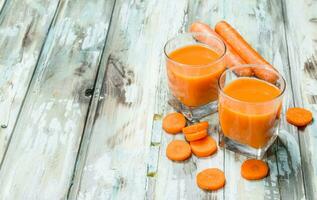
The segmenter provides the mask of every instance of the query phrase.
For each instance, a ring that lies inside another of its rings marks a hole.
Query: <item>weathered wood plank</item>
[[[74,0],[61,1],[56,19],[54,20],[29,89],[0,172],[0,199],[59,199],[66,198],[71,181],[74,166],[91,96],[86,96],[84,91],[93,87],[96,74],[104,46],[114,1],[98,0],[94,1]],[[46,8],[39,3],[26,2],[38,8],[43,14],[47,13]],[[37,16],[38,20],[44,16]],[[34,46],[33,42],[27,45]]]
[[[3,8],[5,3],[6,3],[7,0],[0,0],[0,12],[1,12]]]
[[[150,150],[152,121],[155,113],[155,100],[156,86],[161,82],[158,75],[164,66],[164,61],[162,51],[165,42],[182,28],[184,16],[187,8],[187,1],[181,1],[125,1],[121,0],[116,2],[109,38],[101,66],[105,67],[106,71],[101,95],[104,96],[98,106],[86,162],[84,168],[76,196],[80,199],[144,199],[146,191],[147,159],[150,154]],[[151,167],[149,163],[149,172],[155,170],[155,166]]]
[[[269,151],[267,156],[267,160],[271,170],[270,176],[263,180],[253,184],[241,178],[239,170],[242,162],[247,158],[236,155],[234,157],[225,155],[226,172],[231,173],[226,177],[230,180],[236,180],[226,186],[225,191],[226,199],[236,198],[239,199],[278,199],[281,197],[287,199],[301,199],[305,197],[303,184],[303,180],[300,163],[297,156],[300,155],[297,133],[286,123],[284,115],[282,115],[282,119],[281,128],[290,134],[293,139],[292,143],[283,140],[283,144],[278,142],[277,153],[274,148]],[[247,1],[242,4],[236,1],[225,1],[225,13],[224,18],[231,22],[252,45],[256,49],[283,74],[289,84],[291,80],[289,75],[286,42],[283,23],[282,6],[279,1]],[[284,101],[284,112],[286,107],[293,104],[292,97],[292,91],[288,87]]]
[[[220,149],[215,155],[205,158],[198,158],[194,155],[187,161],[183,163],[178,163],[172,162],[166,158],[165,150],[168,143],[174,139],[184,139],[183,135],[171,136],[163,132],[161,127],[158,127],[152,131],[152,141],[154,134],[160,134],[161,138],[159,142],[160,149],[157,170],[152,180],[155,178],[155,189],[152,196],[156,197],[158,199],[223,199],[223,190],[219,190],[215,192],[205,192],[198,188],[196,184],[196,174],[207,168],[214,167],[224,169],[224,152]],[[188,26],[194,21],[198,20],[215,23],[221,15],[221,9],[218,8],[221,1],[188,1],[187,11],[185,17],[185,24],[180,30],[184,32],[188,30]],[[168,94],[165,66],[165,63],[161,63],[163,64],[160,76],[161,81],[158,85],[156,100],[156,113],[163,115],[171,111],[171,107],[167,108]],[[207,120],[210,124],[209,134],[218,141],[218,132],[217,134],[218,118],[216,114],[202,120]],[[153,191],[148,191],[149,193]]]
[[[0,23],[0,107],[1,113],[0,118],[0,165],[6,150],[15,124],[29,84],[45,39],[48,30],[53,19],[54,14],[58,4],[58,1],[51,1],[47,0],[41,1],[28,1],[8,0],[2,10],[1,8]],[[3,5],[4,1],[0,1],[0,5]]]
[[[316,119],[317,113],[317,55],[317,2],[315,1],[309,0],[297,2],[286,0],[283,1],[284,9],[284,19],[286,30],[287,45],[289,53],[290,70],[291,74],[292,82],[291,86],[293,90],[295,105],[298,106],[307,108],[312,111],[315,119],[312,124],[304,129],[299,129],[298,132],[300,140],[300,146],[302,159],[302,163],[307,199],[317,199],[317,131],[316,133],[317,125]]]

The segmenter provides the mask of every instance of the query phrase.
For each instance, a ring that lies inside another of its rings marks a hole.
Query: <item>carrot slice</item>
[[[196,32],[201,33],[208,34],[215,37],[219,39],[225,43],[227,47],[227,50],[225,58],[226,63],[229,68],[234,66],[237,65],[246,64],[246,63],[233,49],[227,42],[222,39],[220,35],[219,35],[209,26],[208,25],[201,22],[194,22],[190,27],[189,31],[192,32]],[[201,42],[206,44],[212,46],[216,45],[214,41],[207,37],[199,36],[197,36],[196,39]],[[251,68],[244,68],[244,69],[236,71],[239,75],[247,76],[251,76],[252,72]]]
[[[212,137],[208,136],[204,138],[199,140],[190,142],[190,146],[193,153],[198,157],[205,157],[211,155],[217,151],[217,146],[216,142]]]
[[[180,113],[179,113],[173,112],[175,113],[171,113],[164,117],[162,125],[163,129],[168,133],[174,134],[178,133],[182,131],[182,128],[184,128],[186,124],[186,120],[184,116]]]
[[[250,64],[262,64],[267,66],[270,68],[275,70],[273,66],[268,63],[256,50],[252,48],[250,44],[248,44],[246,40],[239,34],[239,32],[234,29],[231,25],[224,21],[221,21],[217,23],[215,27],[215,31],[234,49],[243,60]],[[258,68],[254,68],[253,71],[257,77],[270,82],[275,83],[278,77],[276,73],[274,73],[274,71],[271,72],[267,70]]]
[[[253,159],[251,159],[244,161],[241,167],[241,176],[248,180],[258,180],[263,178],[267,176],[269,171],[269,167],[268,167],[267,163],[261,160]]]
[[[210,124],[206,121],[205,121],[203,122],[202,122],[188,126],[183,128],[182,131],[185,134],[190,134],[198,132],[203,130],[208,129],[209,125]]]
[[[289,108],[286,113],[286,118],[289,123],[299,127],[302,127],[308,125],[312,120],[313,119],[312,114],[309,110],[302,108],[294,107],[296,108]]]
[[[192,152],[191,151],[190,145],[186,142],[181,140],[174,140],[168,144],[166,151],[166,155],[170,160],[177,161],[182,161],[188,159],[191,155]]]
[[[206,130],[199,131],[195,133],[187,134],[185,134],[185,136],[186,140],[192,142],[190,141],[194,141],[199,140],[207,136],[208,134],[207,130],[205,129]]]
[[[219,169],[215,168],[210,168],[204,170],[199,173],[198,174],[196,178],[197,185],[202,189],[207,190],[217,190],[225,186],[225,177],[224,172]]]

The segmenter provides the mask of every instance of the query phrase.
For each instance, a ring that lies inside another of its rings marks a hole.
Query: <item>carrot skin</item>
[[[216,24],[215,29],[216,33],[218,33],[228,44],[232,46],[233,49],[237,52],[240,57],[248,63],[257,64],[261,64],[270,65],[264,58],[260,56],[258,52],[255,51],[245,40],[231,25],[224,21],[221,21]]]
[[[251,46],[231,25],[224,21],[221,21],[216,24],[215,29],[216,33],[218,33],[237,53],[241,58],[249,64],[259,64],[267,66],[275,70],[275,68],[271,65],[254,49]],[[275,73],[271,73],[267,70],[256,68],[258,69],[253,69],[253,71],[257,77],[270,82],[275,83],[278,77]]]

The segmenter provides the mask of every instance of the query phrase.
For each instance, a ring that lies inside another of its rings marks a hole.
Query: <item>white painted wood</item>
[[[54,21],[28,92],[0,172],[0,199],[65,199],[71,182],[74,167],[88,109],[90,98],[85,96],[86,89],[92,88],[104,45],[114,1],[105,1],[101,0],[91,1],[80,0],[70,1],[61,1],[57,17]],[[48,13],[46,4],[26,2],[38,9],[44,16],[35,16],[41,21],[35,22],[42,24],[42,18]],[[19,13],[12,12],[22,18]],[[34,51],[33,43],[29,43]]]
[[[227,185],[225,192],[226,199],[278,199],[282,197],[286,199],[300,199],[305,198],[301,168],[300,158],[296,157],[300,154],[297,134],[289,125],[285,123],[285,118],[283,113],[282,118],[281,129],[291,133],[290,135],[293,139],[291,144],[283,139],[283,144],[278,141],[277,152],[274,148],[269,151],[266,159],[270,167],[270,176],[263,180],[253,184],[243,179],[240,174],[240,167],[242,163],[246,158],[235,154],[235,158],[225,155],[226,176],[232,183]],[[280,71],[288,83],[290,83],[288,67],[287,49],[284,31],[282,5],[279,1],[247,1],[242,4],[236,1],[226,1],[225,12],[224,17],[244,36],[246,40],[250,42],[253,47]],[[288,87],[284,101],[284,113],[286,107],[293,104],[292,97],[292,92],[290,87]]]
[[[51,1],[47,0],[39,1],[33,1],[27,0],[23,1],[13,0],[8,0],[2,10],[1,8],[0,23],[0,108],[1,112],[0,119],[0,163],[1,163],[14,127],[30,81],[38,59],[45,37],[50,25],[59,1]],[[3,5],[4,1],[0,1],[0,5]]]
[[[78,195],[78,199],[142,199],[146,196],[147,166],[150,170],[155,170],[155,166],[147,163],[150,153],[152,121],[155,113],[155,101],[156,87],[160,80],[159,74],[164,66],[163,54],[162,50],[165,42],[182,28],[187,6],[187,1],[121,1],[116,2],[111,29],[102,66],[107,67],[105,77],[104,87],[101,93],[105,97],[99,102],[86,162],[81,179]]]
[[[7,0],[0,0],[0,12],[2,10],[6,1]]]
[[[302,163],[307,199],[317,199],[317,131],[316,133],[317,125],[316,121],[317,113],[317,43],[317,2],[312,0],[308,0],[297,2],[286,0],[283,1],[285,18],[284,19],[286,30],[287,43],[289,54],[289,58],[292,81],[292,86],[296,106],[304,107],[312,111],[314,119],[313,123],[304,129],[300,129],[298,132],[300,139],[300,146],[302,159]]]

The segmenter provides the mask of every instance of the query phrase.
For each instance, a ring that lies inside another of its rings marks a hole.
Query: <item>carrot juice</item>
[[[188,45],[175,49],[168,54],[167,67],[168,81],[171,92],[177,99],[185,105],[191,107],[201,106],[217,100],[218,96],[217,81],[222,72],[225,70],[225,64],[222,58],[224,54],[211,49],[209,46],[200,44],[195,44],[191,45]]]
[[[262,80],[250,77],[240,77],[232,81],[223,87],[219,99],[219,118],[222,131],[225,136],[241,144],[247,145],[256,149],[262,148],[267,144],[274,134],[274,127],[278,118],[281,101],[279,97],[283,91],[274,85]]]

